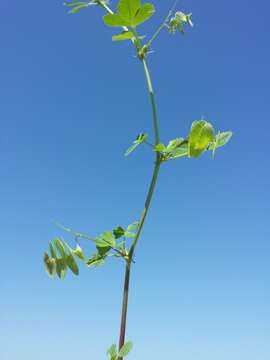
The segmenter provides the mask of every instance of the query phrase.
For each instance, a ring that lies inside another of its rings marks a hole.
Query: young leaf
[[[135,222],[134,222],[127,227],[127,231],[129,231],[130,232],[135,230],[136,231],[139,224],[139,222],[137,221]]]
[[[125,156],[127,156],[135,150],[138,146],[147,141],[148,137],[148,134],[144,133],[142,133],[138,135],[135,141],[134,141],[132,146],[126,151]]]
[[[126,40],[130,40],[134,39],[134,34],[130,31],[127,31],[123,32],[123,33],[112,37],[112,41],[119,41]]]
[[[191,157],[197,157],[208,148],[209,144],[214,140],[214,131],[212,125],[208,122],[204,120],[199,120],[201,121],[193,121],[189,137],[188,150],[188,156]]]
[[[157,144],[154,149],[154,151],[161,152],[166,150],[166,146],[165,145],[160,143],[161,144]]]
[[[127,356],[132,349],[133,345],[131,341],[127,342],[122,346],[122,347],[119,352],[118,357],[123,357]]]
[[[138,9],[134,21],[134,25],[136,26],[146,21],[155,13],[155,9],[153,4],[148,3],[143,5]]]
[[[49,277],[53,277],[55,275],[56,267],[56,263],[55,259],[50,257],[46,251],[44,254],[43,260],[44,260],[45,269]]]
[[[98,254],[104,258],[111,249],[111,247],[100,247],[96,246],[97,250],[98,250]]]
[[[69,7],[73,7],[74,8],[70,10],[69,13],[75,13],[82,9],[83,8],[91,6],[99,5],[98,4],[96,0],[91,0],[93,1],[86,2],[82,2],[74,1],[76,2],[65,3],[65,5]]]
[[[106,354],[112,358],[113,359],[115,359],[117,356],[118,355],[117,346],[116,344],[112,344],[114,345],[110,345],[112,346],[108,349]]]
[[[89,266],[94,267],[98,267],[103,265],[104,263],[104,257],[99,254],[95,254],[91,257],[93,258],[88,259],[86,263]]]
[[[214,150],[214,148],[218,148],[223,146],[227,144],[231,138],[232,136],[232,132],[230,131],[226,131],[228,132],[222,132],[216,135],[214,142],[209,145],[208,150]]]
[[[117,227],[117,228],[113,230],[113,233],[115,237],[115,239],[121,238],[125,233],[125,230],[120,226]]]
[[[73,273],[73,274],[78,275],[79,273],[79,269],[77,263],[76,263],[74,255],[71,252],[66,258],[66,263],[67,265]]]
[[[115,238],[112,232],[105,232],[95,239],[96,243],[96,246],[100,248],[105,247],[115,247]]]

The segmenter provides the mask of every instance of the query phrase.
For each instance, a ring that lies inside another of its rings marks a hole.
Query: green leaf
[[[165,151],[166,150],[166,146],[165,145],[160,143],[161,144],[157,144],[154,149],[155,151],[160,152]]]
[[[118,4],[118,12],[121,17],[125,19],[130,24],[127,26],[133,26],[133,21],[139,8],[141,7],[141,1],[139,0],[120,0]]]
[[[127,231],[130,232],[135,230],[136,231],[138,227],[139,223],[137,220],[136,222],[134,222],[127,227]]]
[[[102,256],[103,258],[111,249],[111,247],[100,247],[96,246],[97,250],[98,250],[98,254]]]
[[[85,5],[80,5],[75,7],[68,12],[72,14],[75,13],[76,13],[83,8],[88,7],[88,5],[84,4]]]
[[[77,6],[89,4],[86,2],[82,2],[74,1],[76,2],[64,3],[67,7],[70,7]]]
[[[55,244],[58,250],[61,257],[65,260],[67,255],[65,251],[64,245],[63,244],[59,238],[56,238],[55,240]]]
[[[137,12],[134,20],[134,24],[135,26],[141,24],[149,19],[155,12],[155,9],[153,4],[148,3],[143,5],[142,5]]]
[[[104,265],[104,257],[99,254],[95,254],[91,257],[93,258],[88,259],[86,263],[90,268],[90,266],[93,267],[98,267]]]
[[[68,7],[72,7],[74,8],[70,10],[69,13],[75,13],[82,9],[83,8],[91,6],[99,5],[98,4],[96,0],[92,0],[94,1],[84,2],[80,2],[76,1],[74,2],[66,3],[64,4]]]
[[[119,352],[118,357],[123,357],[127,356],[132,349],[133,345],[131,341],[127,342],[122,346],[122,347]]]
[[[115,238],[112,232],[105,232],[95,239],[96,243],[96,246],[100,248],[105,247],[115,247]]]
[[[142,133],[138,135],[135,141],[134,141],[132,146],[126,151],[125,156],[127,156],[135,150],[138,146],[147,141],[148,137],[148,134],[144,133]]]
[[[130,23],[126,19],[121,17],[120,15],[116,14],[108,14],[104,16],[103,15],[103,20],[106,25],[108,26],[115,27],[130,26]]]
[[[187,156],[188,154],[188,143],[183,143],[183,144],[178,147],[179,148],[174,149],[172,153],[171,158],[178,158],[183,156]]]
[[[67,265],[73,273],[73,274],[78,275],[79,273],[79,269],[74,256],[71,252],[66,258],[66,263]]]
[[[124,32],[123,33],[112,37],[112,41],[117,41],[128,40],[132,40],[134,38],[134,34],[132,32],[128,31]]]
[[[65,277],[66,271],[66,266],[67,268],[66,262],[65,260],[61,258],[57,258],[56,261],[56,272],[59,278],[62,279]]]
[[[106,355],[110,356],[112,358],[116,358],[118,354],[117,349],[117,345],[115,344],[113,344],[107,351]]]
[[[121,238],[125,233],[125,230],[120,226],[117,227],[117,228],[113,230],[113,233],[115,237],[115,239]]]
[[[204,120],[199,120],[201,121],[193,121],[189,137],[188,150],[188,156],[191,157],[197,157],[208,148],[209,144],[214,140],[214,131],[212,125],[208,122]]]
[[[54,246],[53,242],[51,240],[49,244],[50,248],[50,251],[52,258],[56,259],[57,258],[57,254],[55,249]]]
[[[222,132],[217,134],[214,140],[214,142],[209,145],[208,150],[214,150],[214,148],[218,148],[223,146],[227,144],[231,138],[233,134],[231,131],[226,131],[228,132]]]
[[[49,277],[53,277],[55,275],[56,267],[56,263],[55,259],[50,257],[46,251],[44,254],[44,255],[43,259],[45,267],[45,269]]]

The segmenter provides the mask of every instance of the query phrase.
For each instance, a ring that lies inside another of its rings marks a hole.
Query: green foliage
[[[116,360],[118,356],[117,346],[118,345],[114,344],[107,350],[107,355],[111,357],[111,360]]]
[[[167,146],[161,143],[156,145],[153,150],[160,153],[162,162],[168,161],[174,159],[185,156],[192,157],[196,158],[200,156],[204,151],[209,150],[213,151],[213,156],[217,148],[224,146],[230,139],[232,135],[230,131],[219,133],[215,136],[213,127],[210,123],[204,120],[193,121],[191,128],[190,133],[187,139],[183,138],[177,138],[169,142]]]
[[[56,272],[58,276],[60,279],[64,279],[64,278],[66,274],[66,270],[67,266],[66,259],[61,258],[57,258],[56,261]]]
[[[226,131],[228,132],[219,132],[215,137],[214,141],[209,145],[208,150],[212,150],[215,151],[216,149],[225,145],[228,143],[232,136],[232,132],[230,131]]]
[[[118,357],[123,357],[127,356],[132,349],[133,345],[134,344],[130,341],[128,342],[126,342],[122,347],[119,352]]]
[[[170,33],[175,33],[175,32],[177,28],[180,33],[184,33],[184,25],[185,23],[192,27],[193,27],[193,22],[192,24],[191,18],[192,14],[184,14],[183,12],[179,11],[177,11],[174,16],[174,17],[171,18],[169,28]]]
[[[162,161],[166,161],[185,156],[188,154],[188,140],[187,140],[183,138],[177,138],[173,140],[172,140],[168,143],[167,147],[163,144],[159,144],[155,146],[154,150],[158,152],[161,152],[162,156]]]
[[[121,226],[118,226],[117,228],[113,230],[113,233],[116,239],[121,238],[123,235],[124,237],[125,231]]]
[[[114,41],[131,40],[135,38],[134,35],[134,33],[130,31],[124,31],[120,34],[112,37],[113,42]]]
[[[93,1],[87,2],[80,2],[74,1],[76,2],[65,3],[65,5],[73,8],[68,12],[71,13],[76,13],[83,8],[85,8],[91,6],[99,5],[98,1],[94,0]]]
[[[74,256],[73,253],[71,253],[67,256],[66,261],[68,266],[73,273],[74,275],[78,275],[79,273],[79,269]]]
[[[97,254],[93,254],[93,256],[89,259],[86,261],[86,264],[90,267],[98,267],[103,265],[104,263],[105,256],[98,253]]]
[[[122,347],[119,352],[118,352],[116,344],[111,345],[111,346],[107,351],[107,355],[110,356],[111,360],[117,360],[120,358],[126,357],[129,354],[133,347],[133,345],[131,341],[127,341]]]
[[[49,243],[50,255],[45,251],[43,259],[46,271],[50,277],[57,275],[61,280],[65,277],[68,267],[74,275],[79,275],[79,270],[76,260],[81,260],[87,267],[95,267],[102,266],[108,257],[117,257],[125,260],[128,277],[138,239],[139,232],[142,228],[153,194],[161,163],[181,157],[197,158],[203,153],[208,150],[212,151],[214,156],[216,149],[227,144],[233,133],[229,131],[215,133],[212,124],[205,120],[193,121],[189,135],[185,138],[179,137],[172,140],[166,145],[159,143],[158,121],[152,84],[150,76],[145,59],[150,52],[153,43],[163,28],[168,28],[170,33],[174,34],[177,30],[184,34],[184,26],[193,26],[191,19],[191,13],[186,14],[178,10],[173,17],[171,11],[147,43],[143,44],[144,36],[137,35],[137,26],[148,20],[155,12],[154,5],[150,3],[142,4],[140,0],[119,0],[116,14],[109,8],[107,0],[92,0],[90,1],[74,1],[65,4],[70,8],[70,13],[75,13],[84,8],[97,5],[103,8],[108,14],[103,17],[104,23],[111,27],[122,27],[122,32],[112,37],[112,41],[119,41],[130,40],[135,47],[138,57],[143,64],[150,96],[155,134],[155,146],[147,143],[148,137],[146,133],[139,134],[133,144],[126,152],[126,156],[133,152],[139,145],[146,143],[151,146],[156,154],[156,158],[153,178],[148,192],[142,217],[140,223],[136,221],[125,228],[119,226],[111,231],[106,231],[96,237],[91,237],[62,226],[60,227],[75,237],[76,247],[74,249],[59,237]],[[117,360],[128,355],[132,348],[131,341],[125,343],[119,351],[115,343],[108,349],[107,354],[113,360]],[[78,239],[90,240],[95,245],[96,251],[90,258],[86,256],[78,243]],[[124,303],[122,316],[126,316],[127,306],[128,287],[125,280]],[[126,245],[131,238],[131,245]]]
[[[154,14],[155,10],[154,6],[150,3],[142,5],[140,0],[120,0],[118,4],[118,13],[113,14],[109,13],[103,17],[103,20],[106,25],[113,27],[130,27],[135,29],[137,25],[141,24],[146,21]]]
[[[110,247],[112,248],[116,246],[115,238],[112,232],[104,232],[104,233],[97,237],[96,240],[96,246],[99,248]]]
[[[148,138],[148,134],[144,133],[142,133],[138,135],[136,139],[133,143],[133,145],[129,148],[128,149],[125,154],[125,156],[127,156],[134,151],[137,147],[143,143],[145,143],[146,142]]]
[[[214,141],[215,136],[214,135],[214,130],[212,125],[208,122],[204,120],[198,120],[200,121],[195,121],[192,123],[191,130],[189,135],[188,150],[188,156],[191,157],[197,157],[201,155],[208,147],[211,142]]]

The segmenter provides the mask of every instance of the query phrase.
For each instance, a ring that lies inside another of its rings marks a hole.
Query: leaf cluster
[[[107,354],[110,358],[112,360],[117,360],[120,358],[126,357],[132,349],[133,347],[133,345],[131,341],[128,341],[122,346],[119,352],[118,352],[116,344],[110,345],[112,346],[108,349]]]
[[[214,129],[211,123],[205,120],[199,120],[192,123],[191,129],[189,135],[186,139],[182,138],[178,138],[171,140],[167,146],[163,144],[159,144],[154,147],[155,151],[160,152],[162,156],[162,161],[166,161],[181,157],[186,156],[190,158],[197,158],[203,153],[208,150],[212,151],[214,156],[216,149],[221,147],[228,143],[228,142],[232,136],[232,132],[231,131],[215,133]]]
[[[159,152],[161,155],[161,161],[164,162],[174,159],[186,156],[190,158],[195,158],[200,156],[204,152],[208,150],[212,151],[214,156],[216,149],[226,145],[232,137],[232,132],[230,131],[215,133],[214,129],[211,123],[205,120],[199,120],[192,123],[189,135],[187,138],[180,137],[169,141],[167,146],[162,143],[160,143],[154,146],[150,144],[155,152]],[[125,154],[126,156],[133,152],[138,146],[144,143],[147,143],[148,137],[147,133],[140,133],[137,137],[130,148],[129,147]]]
[[[60,279],[65,278],[67,267],[71,270],[73,274],[78,275],[79,273],[79,268],[76,260],[78,259],[84,262],[89,267],[97,267],[103,265],[107,257],[115,257],[122,258],[125,260],[129,260],[128,251],[126,247],[126,240],[134,237],[139,222],[134,222],[125,229],[120,226],[111,231],[106,231],[98,236],[93,238],[92,238],[87,235],[76,232],[68,228],[61,226],[64,230],[74,235],[76,240],[76,246],[74,250],[67,242],[60,238],[57,238],[49,242],[50,253],[45,252],[43,257],[45,268],[49,276],[52,277],[57,274]],[[86,257],[82,249],[79,245],[77,239],[80,238],[90,240],[95,243],[96,251],[91,257]]]

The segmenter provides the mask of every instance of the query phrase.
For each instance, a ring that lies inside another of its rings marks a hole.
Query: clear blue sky
[[[53,225],[54,219],[90,235],[96,235],[117,225],[126,225],[137,219],[142,207],[153,162],[152,153],[144,146],[128,159],[122,155],[135,136],[143,130],[152,134],[149,100],[142,68],[129,43],[111,43],[111,35],[117,33],[101,24],[102,9],[89,9],[70,16],[61,1],[15,1],[0,2],[1,67],[0,107],[1,129],[0,139],[1,183],[1,237],[0,360],[104,359],[107,347],[117,340],[122,292],[122,263],[111,260],[101,269],[91,270],[81,267],[80,277],[76,278],[69,273],[64,281],[50,280],[43,270],[42,255],[52,237],[64,234]],[[194,29],[188,30],[185,36],[162,34],[148,60],[157,96],[161,136],[164,143],[177,136],[187,135],[191,122],[203,116],[221,130],[233,130],[234,136],[230,144],[218,151],[215,161],[209,153],[197,160],[183,159],[166,164],[162,169],[154,199],[137,251],[132,277],[127,338],[134,341],[135,347],[129,359],[238,360],[269,360],[270,352],[269,185],[270,176],[269,165],[269,85],[270,81],[269,16],[270,6],[268,1],[206,1],[183,0],[178,3],[181,10],[193,13]],[[146,33],[151,34],[161,21],[171,5],[171,1],[154,1],[158,13],[149,23]]]

